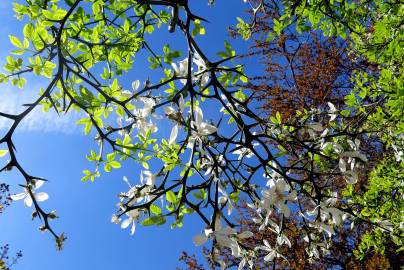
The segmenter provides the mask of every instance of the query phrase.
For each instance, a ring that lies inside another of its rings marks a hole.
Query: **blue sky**
[[[192,253],[198,253],[199,249],[193,246],[192,237],[200,232],[202,225],[197,219],[187,218],[182,229],[171,230],[169,225],[156,228],[143,228],[139,226],[134,236],[129,236],[129,230],[121,230],[120,227],[110,222],[111,215],[116,210],[117,194],[128,189],[122,178],[126,174],[134,182],[139,173],[137,167],[125,166],[120,170],[104,175],[95,182],[81,183],[82,171],[92,165],[84,158],[93,145],[92,137],[85,137],[80,129],[76,128],[74,123],[79,116],[73,114],[59,118],[53,114],[45,115],[38,111],[33,116],[25,121],[15,137],[15,143],[18,150],[18,156],[25,168],[34,175],[42,176],[50,181],[42,188],[50,195],[50,199],[43,203],[44,209],[56,209],[60,219],[53,223],[58,232],[64,231],[68,238],[65,248],[61,253],[55,250],[52,238],[48,233],[39,233],[38,228],[41,224],[37,221],[31,221],[31,210],[24,207],[22,202],[14,202],[0,218],[0,245],[10,243],[12,251],[23,250],[24,258],[15,266],[14,270],[93,269],[146,269],[150,270],[173,269],[179,265],[178,258],[182,250]],[[236,16],[243,17],[246,4],[241,0],[224,0],[218,0],[214,7],[207,7],[207,0],[199,0],[190,7],[211,22],[207,27],[207,35],[199,39],[202,46],[210,51],[212,56],[223,47],[223,42],[227,33],[227,26],[237,24]],[[46,82],[33,80],[23,91],[6,85],[0,85],[0,111],[16,112],[20,110],[20,105],[33,99],[40,86]],[[0,49],[0,64],[4,63],[4,58],[11,49],[7,38],[8,34],[21,35],[22,24],[13,18],[11,1],[0,1],[0,15],[2,19]],[[20,176],[12,173],[0,174],[0,182],[5,182],[11,185],[13,194],[21,191],[18,185],[24,182]],[[140,64],[128,76],[127,85],[135,78],[148,77],[145,73],[141,75],[136,72],[148,69]],[[246,50],[246,45],[241,41],[231,41],[235,49],[241,53]],[[7,124],[0,118],[0,136],[4,134]],[[162,33],[155,40],[167,39],[168,34]],[[171,43],[174,49],[176,43]]]

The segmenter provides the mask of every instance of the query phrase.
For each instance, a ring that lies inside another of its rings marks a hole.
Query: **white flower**
[[[314,223],[309,223],[309,226],[312,227],[317,228],[319,231],[327,233],[328,237],[330,237],[330,239],[335,232],[333,226],[326,224],[322,222],[316,222]]]
[[[201,84],[202,85],[206,85],[208,82],[210,78],[209,74],[210,73],[206,72],[207,68],[207,66],[205,62],[202,58],[198,53],[195,53],[193,57],[193,61],[198,67],[198,73],[203,73],[196,76],[195,77],[196,80],[200,80]]]
[[[220,196],[218,200],[219,204],[222,205],[226,205],[227,203],[227,214],[230,216],[232,212],[233,208],[233,206],[229,197],[227,193],[219,181],[219,189],[218,187],[219,192],[224,196]]]
[[[254,154],[251,150],[251,149],[245,147],[241,147],[241,148],[232,151],[233,154],[238,155],[238,160],[241,160],[243,157],[250,158],[254,156]],[[253,143],[253,147],[257,146],[259,144],[257,143]]]
[[[121,93],[122,96],[126,98],[128,98],[132,96],[134,92],[135,92],[139,89],[140,83],[140,81],[138,80],[136,80],[132,82],[132,91],[127,90],[123,90]]]
[[[340,158],[339,161],[339,167],[340,171],[344,173],[344,171],[345,173],[347,169],[346,165],[346,161],[345,163],[344,159]]]
[[[112,214],[111,221],[112,223],[119,224],[121,220],[118,216],[114,214],[113,216]]]
[[[224,155],[218,155],[214,160],[210,155],[206,155],[202,158],[201,169],[205,170],[204,176],[205,175],[206,176],[213,175],[214,181],[218,181],[218,176],[222,171],[222,167],[226,167],[226,162],[223,156]],[[190,147],[190,143],[189,142],[188,147]]]
[[[139,134],[141,134],[144,138],[149,130],[150,131],[153,133],[157,132],[158,130],[157,126],[153,123],[150,121],[148,122],[144,119],[138,119],[136,122],[135,126],[138,130]]]
[[[313,257],[317,259],[321,258],[320,257],[320,255],[316,246],[314,245],[310,245],[310,247],[306,249],[307,254],[308,252],[309,257]]]
[[[24,203],[26,207],[31,207],[33,203],[33,201],[30,195],[28,188],[24,188],[24,191],[21,193],[9,196],[15,201],[24,199]],[[39,188],[43,185],[45,181],[41,180],[35,180],[35,185],[31,191],[36,201],[39,202],[46,201],[49,197],[47,193],[43,192],[35,193],[35,190]]]
[[[336,108],[333,103],[329,102],[327,103],[329,107],[329,111],[328,115],[330,116],[330,120],[329,120],[330,122],[335,120],[336,119],[338,110]]]
[[[252,258],[247,258],[249,257],[244,256],[242,260],[240,262],[238,268],[238,270],[240,270],[244,269],[245,266],[248,262],[249,269],[251,269],[252,270],[254,265]]]
[[[169,142],[169,145],[173,144],[175,142],[178,135],[178,131],[179,127],[178,125],[174,125],[174,126],[171,131]]]
[[[363,162],[367,162],[368,161],[367,157],[363,154],[356,151],[348,151],[346,152],[345,152],[340,155],[341,157],[345,157],[356,158],[362,160]]]
[[[280,254],[274,249],[271,246],[268,242],[268,241],[264,239],[263,241],[264,245],[259,246],[254,249],[257,250],[262,250],[266,252],[268,252],[268,254],[264,257],[264,261],[268,262],[272,261],[277,257],[284,257]]]
[[[152,98],[142,97],[140,99],[144,104],[143,108],[139,108],[134,110],[134,114],[136,117],[136,121],[134,125],[142,136],[145,136],[149,130],[154,133],[158,130],[157,126],[151,121],[147,122],[146,118],[151,115],[155,105],[156,105],[156,101]]]
[[[137,117],[144,118],[150,115],[153,109],[156,104],[155,100],[152,98],[145,97],[141,97],[140,100],[144,103],[144,107],[142,109],[138,109],[134,112]]]
[[[198,246],[202,245],[210,238],[215,239],[218,245],[222,247],[226,247],[232,250],[232,255],[236,257],[240,257],[241,253],[241,249],[238,244],[237,240],[242,240],[250,237],[254,234],[248,231],[237,234],[236,230],[227,226],[223,228],[220,222],[219,218],[217,218],[215,224],[215,232],[211,229],[206,229],[204,235],[198,235],[193,238],[193,242]]]
[[[347,140],[348,143],[352,151],[348,151],[342,152],[339,153],[339,157],[340,157],[338,166],[340,170],[349,184],[356,184],[359,179],[358,174],[355,169],[358,167],[358,162],[357,164],[356,160],[360,160],[363,162],[367,162],[368,160],[365,154],[360,153],[359,145],[360,147],[360,142],[357,138],[353,141],[351,140]],[[347,165],[351,165],[349,170]],[[348,158],[346,163],[345,159],[343,158]]]
[[[185,59],[179,62],[177,66],[176,62],[171,64],[175,72],[175,75],[179,77],[187,77],[188,73],[188,60],[186,57]],[[180,81],[182,84],[186,84],[187,80],[186,78],[184,79],[180,79]]]
[[[140,215],[140,213],[138,209],[134,209],[129,211],[125,214],[129,217],[121,223],[121,227],[122,229],[126,229],[130,224],[132,224],[131,231],[130,235],[133,235],[135,231],[135,221],[137,221]]]
[[[281,235],[278,235],[277,239],[277,243],[278,245],[282,245],[285,244],[289,246],[289,248],[291,247],[291,243],[289,239],[283,234],[279,234]]]
[[[191,121],[191,125],[194,130],[192,131],[191,138],[189,138],[188,146],[187,147],[192,149],[196,140],[200,141],[200,137],[203,136],[207,136],[212,134],[216,132],[217,128],[216,127],[205,122],[203,122],[203,113],[200,107],[196,106],[194,111],[195,113],[195,121]]]
[[[206,69],[206,64],[205,62],[200,55],[196,52],[195,52],[193,56],[193,61],[198,67],[202,69]]]
[[[264,199],[262,200],[262,204],[266,209],[270,209],[272,205],[278,208],[285,216],[285,217],[289,217],[291,212],[287,205],[287,201],[294,201],[297,195],[296,191],[289,192],[290,190],[289,186],[283,178],[276,178],[268,180],[269,189],[262,192]]]
[[[182,95],[180,95],[178,101],[178,105],[179,111],[174,108],[175,107],[169,106],[164,107],[164,110],[167,116],[173,116],[179,114],[177,113],[181,114],[183,111],[185,107],[185,103],[184,99]]]
[[[148,186],[154,186],[156,180],[157,174],[153,174],[151,171],[145,170],[147,171],[142,171],[140,176],[140,180],[142,184],[144,184]]]
[[[205,122],[203,122],[203,113],[200,107],[196,105],[195,110],[195,121],[192,121],[193,128],[195,128],[198,134],[198,135],[203,136],[211,135],[217,131],[217,129],[216,127]]]
[[[129,200],[128,201],[127,205],[131,206],[135,204],[135,203],[139,203],[143,202],[146,203],[156,196],[154,195],[150,195],[151,190],[152,192],[153,186],[149,185],[143,186],[137,185],[133,186],[131,185],[126,177],[124,177],[124,181],[128,184],[129,188],[128,192],[124,193],[120,196],[122,201],[125,199]],[[155,179],[153,180],[154,176],[150,176],[149,173],[146,173],[146,178],[143,178],[143,176],[141,173],[141,181],[149,182],[154,184]]]
[[[393,144],[391,145],[394,151],[394,154],[397,162],[402,162],[400,161],[404,160],[404,154],[403,150],[401,150],[395,145]]]

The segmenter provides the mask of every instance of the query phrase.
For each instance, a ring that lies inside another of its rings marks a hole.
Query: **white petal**
[[[127,98],[131,97],[132,93],[131,91],[125,90],[121,92],[121,94],[122,96]]]
[[[286,205],[288,204],[282,204],[280,208],[282,213],[283,213],[285,217],[289,217],[291,213],[291,212],[288,206]]]
[[[171,65],[175,72],[175,75],[179,75],[179,70],[176,64],[174,63],[171,64]]]
[[[242,270],[244,267],[246,263],[246,259],[244,257],[239,264],[238,269],[238,270]]]
[[[356,158],[360,159],[364,162],[367,162],[368,161],[367,157],[363,154],[355,151],[348,151],[341,154],[341,156]]]
[[[339,160],[339,168],[341,172],[346,172],[346,163],[341,157]]]
[[[230,216],[233,210],[233,206],[230,202],[230,200],[227,206],[227,215],[229,215]]]
[[[345,174],[347,183],[352,184],[353,184],[357,183],[358,179],[358,174],[354,171],[347,171]]]
[[[319,132],[323,131],[323,128],[321,124],[319,123],[314,123],[307,125],[312,129]]]
[[[129,187],[131,187],[131,186],[127,177],[125,176],[123,176],[123,181],[128,184]]]
[[[181,94],[178,103],[179,101],[179,107],[181,111],[183,111],[185,106],[185,104],[184,99],[182,95]]]
[[[134,221],[132,224],[130,235],[133,235],[135,232],[136,226]]]
[[[334,233],[334,229],[330,226],[323,223],[320,226],[321,229],[327,233],[328,237],[331,237]]]
[[[180,62],[179,63],[179,71],[181,74],[182,75],[186,76],[188,72],[188,59],[186,58]]]
[[[271,249],[272,249],[270,245],[267,240],[264,239],[263,242],[265,246]]]
[[[138,90],[140,85],[140,81],[138,80],[136,80],[132,82],[132,87],[133,91],[137,91]]]
[[[171,115],[176,113],[176,111],[173,107],[169,106],[165,107],[164,106],[164,110],[167,115]]]
[[[271,251],[268,255],[264,257],[264,261],[268,262],[269,261],[273,261],[276,255],[274,251]]]
[[[288,191],[289,189],[289,188],[285,180],[281,179],[279,179],[276,183],[276,189],[282,192]]]
[[[195,53],[193,58],[193,62],[199,67],[203,68],[202,69],[206,68],[205,62],[204,61],[198,53]]]
[[[238,244],[236,243],[238,242],[233,242],[230,246],[232,253],[233,256],[236,257],[240,257],[241,250]]]
[[[132,218],[132,220],[137,219],[139,215],[140,214],[138,209],[134,209],[129,211],[125,214],[128,216]]]
[[[208,73],[204,73],[202,76],[201,80],[201,84],[204,86],[208,83],[210,79],[210,75]]]
[[[204,235],[196,235],[198,236],[193,237],[193,242],[196,246],[200,246],[204,244],[208,239],[208,237]]]
[[[28,194],[24,200],[24,203],[26,207],[31,207],[33,202],[30,196]]]
[[[41,187],[45,182],[46,181],[41,180],[37,180],[35,183],[35,189],[37,189]]]
[[[155,184],[156,177],[157,176],[153,175],[149,177],[148,176],[146,183],[146,185],[150,186],[154,186]]]
[[[178,125],[176,125],[172,128],[169,141],[169,145],[170,145],[174,143],[178,135]]]
[[[132,220],[133,219],[129,218],[125,220],[121,223],[121,228],[124,229],[125,229],[131,224]]]
[[[112,223],[119,224],[120,220],[117,215],[112,215],[111,220]]]
[[[350,146],[353,150],[356,150],[356,145],[353,141],[348,139],[347,141]]]
[[[232,235],[236,234],[236,230],[228,226],[220,230],[220,232],[226,235]],[[218,231],[217,229],[216,231]]]
[[[218,129],[214,126],[206,123],[201,123],[201,125],[199,125],[198,133],[203,136],[207,136],[212,134],[216,132],[217,130]]]
[[[28,197],[27,193],[18,193],[20,194],[11,195],[10,198],[14,201],[24,199],[27,195]]]
[[[187,148],[192,149],[193,149],[195,144],[196,138],[194,137],[190,137],[188,140]]]
[[[203,118],[203,113],[200,107],[198,106],[196,106],[194,111],[195,113],[195,123],[197,128],[199,128],[201,126]]]
[[[334,113],[334,112],[338,111],[337,110],[334,104],[330,102],[327,103],[330,109],[330,112]]]
[[[241,233],[236,236],[241,239],[245,239],[248,238],[253,237],[254,234],[252,232],[248,231],[245,231]]]
[[[48,194],[44,192],[39,192],[41,193],[34,194],[35,199],[39,202],[46,201],[49,197],[49,195]]]

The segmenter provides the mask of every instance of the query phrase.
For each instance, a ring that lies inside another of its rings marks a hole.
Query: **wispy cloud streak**
[[[68,134],[80,133],[80,129],[75,124],[76,121],[82,117],[79,113],[71,112],[67,114],[61,114],[59,115],[55,112],[50,110],[48,113],[43,113],[41,105],[35,109],[23,120],[18,128],[18,131],[23,132],[39,131],[42,132],[54,132]],[[22,104],[31,103],[36,99],[36,95],[27,91],[23,91],[15,89],[11,89],[11,87],[6,87],[6,89],[0,89],[0,112],[15,114],[22,112],[25,108]],[[0,116],[0,130],[7,130],[13,122],[8,119],[4,118]]]

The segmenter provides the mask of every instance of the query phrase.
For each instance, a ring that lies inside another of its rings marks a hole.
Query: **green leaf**
[[[121,168],[121,166],[120,162],[116,161],[111,161],[110,163],[109,161],[109,165],[113,168],[116,169]]]
[[[20,40],[16,37],[12,35],[9,35],[10,42],[16,47],[23,49],[24,47]]]
[[[141,222],[141,225],[146,226],[151,226],[155,224],[160,225],[164,224],[165,222],[165,218],[160,216],[154,216],[147,218]]]
[[[109,162],[113,161],[116,157],[116,153],[114,151],[113,153],[109,153],[107,156],[107,161]]]
[[[146,169],[149,169],[149,164],[146,162],[142,162],[142,166]]]
[[[154,214],[156,215],[160,215],[162,212],[161,208],[156,205],[152,204],[150,207],[150,211]]]
[[[90,133],[92,126],[92,122],[90,121],[88,121],[85,126],[84,131],[85,135],[88,135]]]
[[[109,164],[110,163],[106,163],[104,166],[104,167],[105,172],[109,172],[113,169],[112,168]]]
[[[177,201],[177,199],[174,192],[170,190],[168,192],[167,190],[166,197],[167,201],[173,203],[174,205]]]

